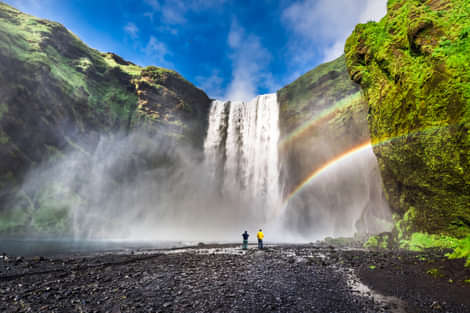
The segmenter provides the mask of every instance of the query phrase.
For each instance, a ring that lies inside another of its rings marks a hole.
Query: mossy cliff
[[[292,83],[278,91],[278,99],[280,106],[280,117],[281,139],[280,149],[284,179],[286,183],[285,189],[288,194],[294,189],[314,171],[337,156],[369,140],[369,133],[367,123],[367,105],[360,92],[360,87],[350,79],[346,68],[345,57],[342,56],[335,60],[321,65],[305,74]],[[310,186],[306,191],[296,196],[296,212],[300,212],[297,228],[312,228],[309,222],[301,216],[310,216],[317,199],[331,194],[335,190],[323,191]],[[371,186],[370,194],[376,194],[381,193],[381,186]],[[376,213],[371,210],[364,209],[364,218],[367,219]],[[339,214],[344,208],[338,203],[337,212],[332,214]],[[343,219],[345,225],[351,222]],[[342,223],[336,227],[341,230]],[[349,188],[351,192],[355,188]]]
[[[312,171],[333,157],[368,139],[366,106],[359,93],[359,86],[350,80],[346,70],[345,60],[343,56],[336,60],[321,65],[305,74],[293,82],[278,91],[278,99],[280,106],[281,152],[283,157],[288,160],[287,164],[289,176],[289,187],[294,187]],[[326,149],[318,149],[319,147],[332,142],[336,143]]]
[[[102,53],[87,46],[78,38],[60,24],[30,16],[0,2],[0,212],[8,198],[17,193],[26,172],[47,160],[59,156],[65,151],[93,149],[101,134],[126,133],[133,129],[142,128],[152,133],[158,133],[192,143],[196,146],[202,147],[210,101],[206,94],[173,71],[155,67],[142,68],[111,53]]]
[[[467,0],[389,0],[387,14],[381,21],[358,25],[347,41],[345,50],[348,70],[353,80],[361,85],[369,106],[368,122],[375,153],[378,159],[387,197],[392,208],[401,217],[407,212],[413,212],[407,231],[463,237],[470,232],[470,5]]]

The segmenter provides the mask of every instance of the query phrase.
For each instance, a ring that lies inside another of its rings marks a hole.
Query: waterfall
[[[266,219],[277,215],[281,205],[281,194],[279,178],[278,142],[280,137],[279,122],[279,107],[276,94],[260,95],[249,102],[230,101],[224,102],[216,100],[212,104],[209,119],[208,133],[204,145],[206,163],[213,171],[213,177],[221,179],[222,192],[227,192],[239,189],[242,197],[251,201],[256,208],[262,210]]]

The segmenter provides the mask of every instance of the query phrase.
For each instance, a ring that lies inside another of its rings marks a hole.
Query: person
[[[242,234],[243,240],[243,244],[242,248],[243,250],[247,250],[248,246],[248,241],[249,235],[247,231],[245,230],[246,231]]]
[[[259,249],[263,249],[263,241],[264,235],[262,231],[262,229],[260,229],[257,235],[258,241],[258,247]]]

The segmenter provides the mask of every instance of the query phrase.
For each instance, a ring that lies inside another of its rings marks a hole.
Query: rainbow
[[[340,162],[344,161],[344,160],[362,152],[372,147],[370,140],[369,140],[355,147],[332,159],[313,171],[310,175],[305,178],[296,188],[292,190],[284,200],[284,206],[291,199],[300,192],[313,180],[318,176],[324,172],[329,168]]]
[[[382,145],[391,142],[400,138],[408,137],[408,136],[420,133],[428,133],[437,131],[437,130],[450,127],[450,125],[445,125],[441,126],[431,126],[424,129],[417,130],[409,133],[388,138],[380,140],[373,144],[369,140],[339,155],[328,161],[318,168],[313,171],[298,185],[285,197],[284,202],[285,207],[290,199],[291,199],[299,193],[313,180],[318,176],[324,172],[329,168],[346,159],[362,152],[372,147]]]

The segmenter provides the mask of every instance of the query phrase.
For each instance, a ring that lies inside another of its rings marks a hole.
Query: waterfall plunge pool
[[[191,245],[193,243],[177,241],[173,242],[169,241],[134,241],[112,240],[78,240],[71,238],[4,238],[0,237],[0,254],[5,253],[9,256],[22,256],[26,257],[39,256],[49,257],[53,256],[76,255],[109,252],[128,252],[137,250],[154,249],[166,249],[177,248]]]

